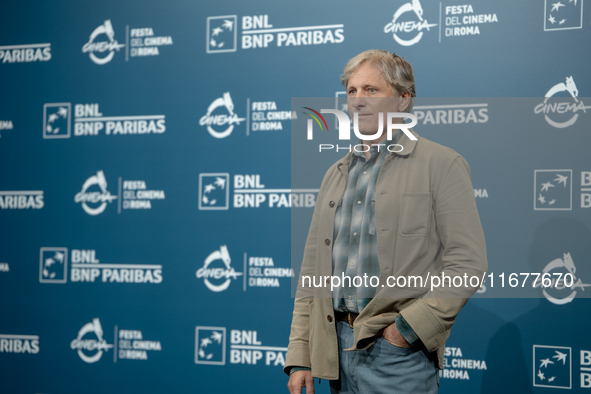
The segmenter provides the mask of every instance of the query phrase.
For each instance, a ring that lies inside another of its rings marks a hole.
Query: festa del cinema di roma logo
[[[85,362],[90,364],[98,362],[102,357],[104,353],[113,348],[113,358],[116,363],[118,359],[139,360],[148,360],[148,354],[153,351],[158,352],[162,350],[161,342],[157,340],[148,340],[144,338],[141,330],[118,329],[117,325],[114,328],[114,344],[108,344],[103,337],[104,333],[99,318],[93,318],[92,322],[85,324],[79,331],[76,339],[72,340],[70,344],[71,349],[76,350],[80,358]]]
[[[137,57],[156,56],[160,55],[160,48],[173,45],[173,40],[171,36],[163,36],[155,35],[152,27],[130,28],[126,25],[125,44],[120,44],[115,38],[115,32],[111,20],[105,20],[103,24],[94,29],[90,35],[88,42],[82,46],[82,53],[87,53],[92,61],[96,64],[103,65],[110,62],[113,58],[122,48],[126,48],[125,57],[126,62],[131,58]]]
[[[115,55],[115,51],[118,51],[126,45],[120,43],[114,38],[115,34],[112,24],[110,20],[106,20],[103,24],[97,27],[91,34],[87,43],[82,48],[82,53],[88,53],[91,60],[98,65],[103,65],[111,61]],[[107,36],[108,41],[94,41],[103,34]],[[102,55],[106,52],[109,52],[105,55]]]
[[[108,344],[104,338],[103,340],[103,330],[99,318],[94,318],[92,322],[86,324],[80,329],[76,338],[70,344],[71,349],[76,350],[80,358],[87,363],[94,363],[100,360],[104,352],[114,347],[112,344]]]
[[[244,275],[235,271],[233,267],[231,267],[231,258],[226,245],[222,245],[219,250],[217,250],[209,254],[205,260],[203,267],[198,269],[196,272],[196,277],[204,280],[204,283],[208,289],[214,292],[220,292],[226,290],[230,285],[232,279],[236,280],[238,276]],[[213,267],[212,264],[220,259],[224,267]]]
[[[557,258],[548,263],[543,270],[542,274],[552,274],[552,278],[549,286],[543,284],[543,280],[538,277],[534,283],[534,287],[542,287],[543,295],[547,300],[556,305],[564,305],[573,301],[577,294],[577,289],[585,290],[586,286],[590,288],[591,284],[583,283],[581,279],[576,276],[577,269],[569,251],[563,254],[563,258]]]
[[[107,182],[104,174],[102,170],[99,170],[96,175],[89,177],[84,183],[80,192],[76,194],[74,199],[76,203],[80,203],[84,211],[88,214],[94,216],[101,214],[106,209],[107,205],[117,199],[119,197],[111,195],[107,188]],[[100,191],[95,191],[89,190],[93,186],[97,185]]]
[[[206,126],[209,133],[214,137],[219,139],[227,137],[232,133],[235,125],[238,125],[247,119],[238,117],[238,115],[234,113],[234,104],[229,92],[225,92],[222,97],[215,99],[209,106],[205,115],[200,118],[199,124],[202,126]],[[224,110],[215,111],[222,107]]]
[[[424,33],[422,30],[430,31],[430,28],[438,25],[436,24],[429,24],[427,20],[423,18],[423,10],[419,0],[412,0],[412,1],[404,4],[394,13],[392,21],[384,27],[384,33],[392,33],[395,41],[399,44],[405,46],[412,46],[420,41]],[[403,20],[402,16],[407,13],[414,13],[418,19],[418,21],[408,20]],[[418,32],[411,38],[406,38],[406,36],[414,32]],[[405,33],[402,38],[400,33]]]
[[[582,111],[586,113],[586,109],[591,109],[591,106],[585,106],[582,100],[578,100],[578,90],[572,76],[566,77],[566,81],[563,83],[559,83],[550,88],[546,94],[543,102],[537,105],[534,109],[535,114],[543,113],[547,123],[556,128],[565,128],[574,124],[577,120],[579,116],[578,111]],[[567,100],[558,102],[549,102],[550,98],[561,92],[568,92],[574,101]],[[567,114],[570,113],[574,114],[569,119],[561,121],[556,120],[557,114]],[[555,118],[555,119],[550,118],[552,114]]]

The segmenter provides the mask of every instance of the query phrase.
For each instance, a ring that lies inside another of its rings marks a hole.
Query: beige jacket
[[[374,343],[381,330],[393,322],[401,314],[420,338],[428,352],[436,352],[439,368],[443,368],[444,347],[457,314],[478,287],[420,289],[420,295],[384,285],[388,276],[419,275],[428,280],[427,275],[465,276],[482,278],[487,268],[485,240],[476,205],[468,165],[464,158],[451,149],[420,137],[414,141],[403,135],[399,142],[404,147],[402,152],[389,154],[379,173],[376,186],[375,213],[380,279],[375,298],[364,308],[354,323],[355,346],[348,350],[366,349]],[[331,166],[322,181],[305,247],[300,279],[295,301],[289,344],[284,370],[287,374],[293,366],[311,367],[313,377],[333,380],[339,377],[338,347],[330,285],[319,287],[302,287],[302,276],[314,276],[326,284],[326,276],[332,275],[332,247],[335,209],[345,189],[351,152]]]

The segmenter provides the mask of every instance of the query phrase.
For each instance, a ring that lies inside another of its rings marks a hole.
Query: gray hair
[[[416,95],[413,70],[407,60],[393,53],[383,50],[372,49],[362,52],[353,58],[345,65],[341,79],[343,85],[346,89],[351,76],[363,63],[367,62],[372,66],[379,70],[386,81],[391,85],[394,90],[400,94],[410,93],[411,98],[405,112],[411,113]]]

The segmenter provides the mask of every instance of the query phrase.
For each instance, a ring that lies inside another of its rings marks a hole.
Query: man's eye
[[[378,91],[374,88],[369,88],[368,90],[373,93],[374,92]]]

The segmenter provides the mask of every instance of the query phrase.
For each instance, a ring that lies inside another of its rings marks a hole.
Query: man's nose
[[[355,95],[350,97],[351,103],[352,106],[358,108],[363,107],[367,105],[367,103],[364,96],[363,97],[363,93],[356,93]]]

